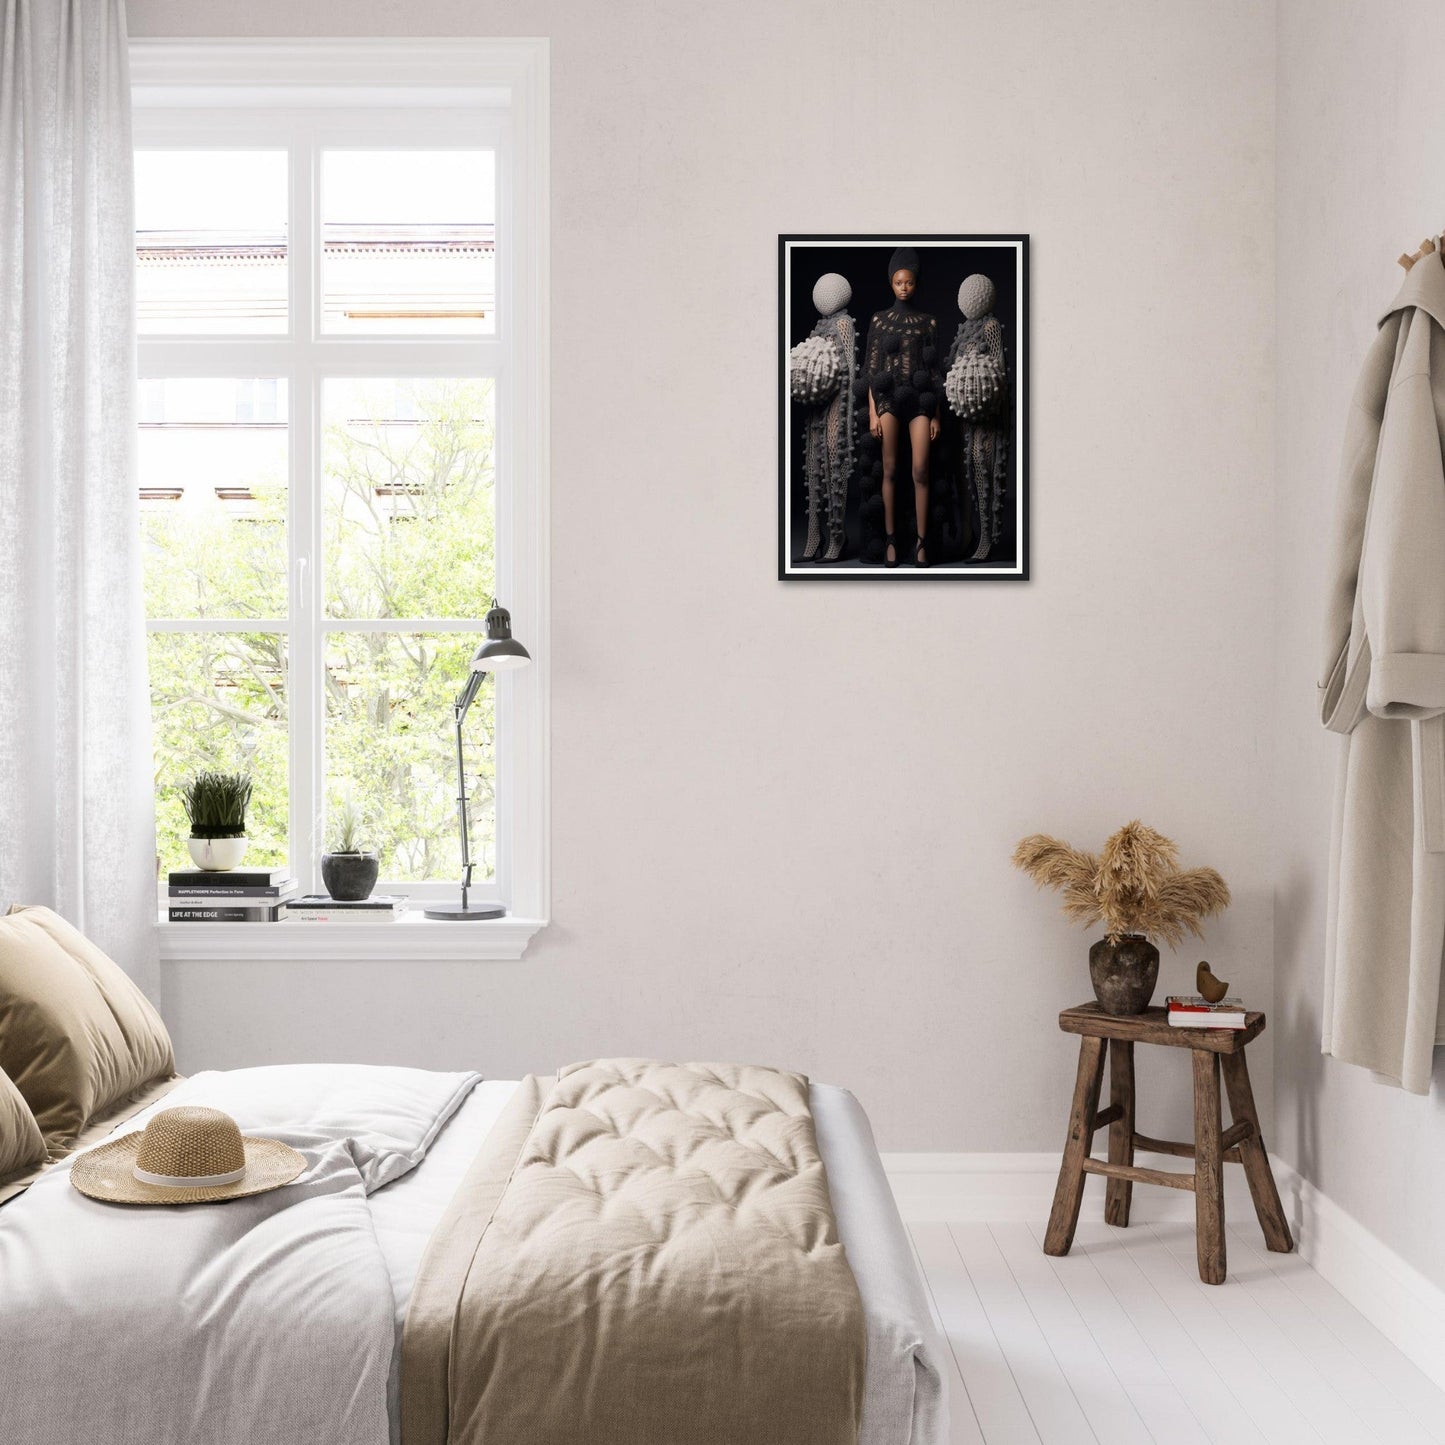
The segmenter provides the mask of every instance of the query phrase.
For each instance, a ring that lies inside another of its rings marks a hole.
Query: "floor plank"
[[[976,1438],[990,1445],[1038,1445],[1039,1437],[946,1224],[921,1224],[913,1226],[911,1232],[944,1327],[944,1336],[952,1353],[963,1391],[954,1391],[950,1400],[952,1445],[969,1438],[962,1432],[971,1418],[978,1430]]]
[[[1242,1287],[1229,1288],[1204,1284],[1198,1279],[1194,1235],[1190,1225],[1152,1225],[1152,1233],[1165,1244],[1182,1273],[1237,1337],[1245,1350],[1257,1362],[1326,1445],[1367,1445],[1380,1439],[1370,1422],[1360,1417],[1334,1386],[1329,1376],[1318,1368],[1266,1313],[1238,1278],[1241,1268],[1247,1272],[1254,1262],[1231,1260],[1227,1284],[1232,1281]]]
[[[1094,1435],[1110,1445],[1151,1445],[1152,1437],[1080,1312],[1023,1223],[992,1225],[988,1228]]]
[[[1085,1321],[1099,1349],[1132,1402],[1154,1441],[1168,1441],[1172,1445],[1209,1445],[1209,1436],[1192,1412],[1183,1394],[1177,1389],[1146,1338],[1100,1274],[1086,1246],[1076,1246],[1068,1256],[1052,1258],[1042,1255],[1042,1226],[1025,1225],[1028,1242],[1037,1255],[1051,1269]]]
[[[939,1364],[946,1377],[946,1385],[950,1407],[949,1418],[950,1425],[948,1445],[987,1445],[951,1348],[946,1359]],[[909,1243],[922,1279],[932,1318],[940,1336],[947,1340],[948,1332],[934,1295],[934,1285],[925,1267],[916,1242],[910,1232]]]
[[[935,1326],[941,1335],[946,1333],[944,1323],[934,1296],[927,1272],[919,1252],[917,1242],[909,1232],[909,1242],[916,1266],[923,1281],[931,1316]]]
[[[1270,1257],[1252,1224],[1227,1226],[1230,1256],[1230,1281],[1240,1285],[1329,1380],[1358,1416],[1369,1423],[1372,1433],[1366,1437],[1397,1445],[1434,1445],[1441,1437],[1426,1431],[1389,1388],[1370,1369],[1365,1361],[1325,1324],[1320,1312],[1307,1306],[1270,1267]]]
[[[1043,1445],[1097,1445],[1098,1441],[1033,1313],[996,1244],[987,1224],[954,1224],[949,1227],[979,1299]]]
[[[1173,1314],[1187,1330],[1201,1354],[1208,1358],[1257,1426],[1274,1445],[1319,1445],[1319,1434],[1265,1366],[1256,1358],[1220,1315],[1211,1296],[1227,1286],[1206,1286],[1198,1279],[1197,1268],[1192,1275],[1185,1273],[1168,1247],[1149,1225],[1124,1229],[1125,1247],[1138,1267],[1146,1273]]]
[[[910,1231],[935,1318],[947,1342],[952,1424],[949,1445],[1330,1445],[1445,1445],[1445,1394],[1299,1256],[1269,1254],[1249,1220],[1228,1226],[1229,1279],[1219,1287],[1199,1282],[1191,1225],[1138,1223],[1125,1230],[1081,1221],[1070,1255],[1053,1259],[1042,1254],[1043,1220],[1027,1223],[913,1224]]]
[[[1283,1281],[1300,1302],[1383,1384],[1433,1441],[1445,1443],[1445,1394],[1349,1302],[1312,1269],[1298,1253],[1280,1254],[1262,1252],[1260,1257],[1275,1276]]]
[[[1214,1362],[1167,1304],[1147,1269],[1141,1269],[1126,1247],[1130,1231],[1092,1223],[1080,1224],[1073,1251],[1090,1259],[1126,1314],[1132,1320],[1213,1445],[1272,1445],[1235,1394],[1231,1381],[1219,1373]]]

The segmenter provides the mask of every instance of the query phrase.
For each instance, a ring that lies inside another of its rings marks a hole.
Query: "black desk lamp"
[[[470,856],[468,807],[463,754],[463,725],[465,717],[481,686],[485,674],[525,666],[531,659],[525,647],[512,637],[510,613],[494,600],[485,620],[486,639],[477,649],[471,661],[468,681],[453,703],[458,777],[458,818],[460,831],[462,871],[460,904],[442,904],[424,909],[425,918],[443,920],[478,920],[504,916],[506,909],[500,904],[469,905],[468,895],[471,885],[473,866]]]

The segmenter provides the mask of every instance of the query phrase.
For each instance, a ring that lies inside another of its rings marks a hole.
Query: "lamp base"
[[[494,919],[505,916],[506,908],[499,904],[476,904],[464,905],[455,903],[435,906],[424,909],[424,917],[431,919],[456,921]]]

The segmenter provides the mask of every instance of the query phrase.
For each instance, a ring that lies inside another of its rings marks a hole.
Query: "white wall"
[[[1186,5],[1137,0],[918,4],[899,16],[864,3],[474,3],[470,0],[129,0],[133,35],[547,34],[553,38],[553,809],[554,924],[519,965],[171,964],[163,996],[186,1069],[295,1058],[387,1059],[512,1074],[602,1052],[745,1058],[791,1065],[855,1088],[887,1149],[1041,1149],[1060,1145],[1075,1060],[1054,1016],[1087,995],[1086,937],[1007,865],[1014,840],[1040,827],[1090,845],[1138,814],[1227,875],[1237,902],[1207,942],[1166,960],[1159,991],[1184,987],[1205,955],[1252,1000],[1269,1004],[1272,910],[1268,837],[1272,594],[1274,10],[1265,0]],[[1032,583],[821,586],[775,582],[775,239],[778,231],[1027,231],[1033,236]],[[1187,1129],[1184,1068],[1176,1058],[1140,1062],[1149,1132]],[[1257,1091],[1268,1108],[1268,1051],[1256,1049]]]
[[[1445,1285],[1445,1240],[1437,1205],[1445,1186],[1445,1056],[1437,1054],[1436,1091],[1425,1099],[1375,1084],[1364,1071],[1319,1055],[1330,800],[1340,740],[1320,730],[1315,703],[1324,580],[1322,562],[1335,491],[1345,410],[1375,325],[1403,279],[1394,259],[1445,224],[1445,112],[1440,103],[1445,43],[1445,10],[1419,0],[1384,7],[1355,0],[1285,0],[1279,14],[1278,184],[1278,291],[1279,413],[1275,527],[1277,720],[1280,740],[1275,809],[1279,886],[1276,916],[1276,1148],[1316,1185],[1440,1285]]]

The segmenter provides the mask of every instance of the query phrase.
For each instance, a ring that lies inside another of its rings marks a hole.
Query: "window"
[[[494,595],[506,605],[535,665],[488,680],[468,717],[465,749],[476,894],[500,899],[518,921],[545,921],[545,46],[543,42],[137,43],[131,48],[135,99],[139,474],[157,789],[158,853],[164,868],[188,864],[179,785],[198,768],[246,769],[254,780],[248,861],[288,866],[305,890],[320,887],[317,863],[340,805],[351,804],[383,857],[383,887],[425,899],[455,895],[460,867],[452,709]],[[210,928],[185,933],[187,957],[225,946]],[[484,954],[507,943],[455,944]]]

